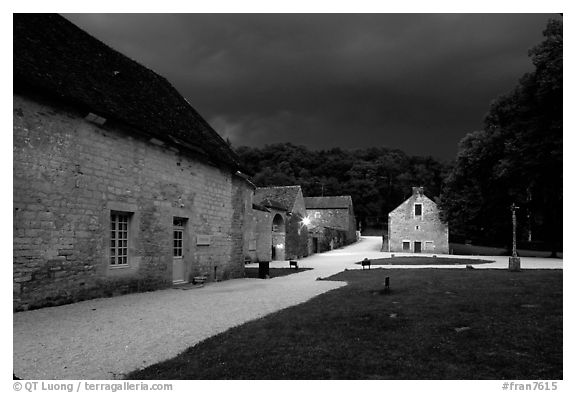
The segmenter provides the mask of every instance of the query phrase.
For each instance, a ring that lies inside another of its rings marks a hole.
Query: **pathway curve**
[[[13,314],[14,372],[18,377],[26,379],[106,379],[121,378],[126,373],[173,357],[196,343],[240,324],[306,301],[315,296],[345,285],[343,282],[317,281],[316,277],[327,277],[343,270],[362,268],[354,263],[366,257],[371,259],[389,257],[389,253],[380,253],[381,237],[363,237],[358,243],[339,249],[302,259],[298,265],[314,269],[270,280],[241,279],[209,284],[202,288],[187,290],[171,289],[91,300],[62,306],[17,313]],[[529,263],[529,258],[522,258],[522,267],[550,266],[548,259]],[[499,261],[492,267],[504,267],[505,258]],[[275,262],[270,265],[287,267],[287,262]],[[556,268],[562,268],[561,260],[555,264]],[[488,269],[491,264],[477,266]]]

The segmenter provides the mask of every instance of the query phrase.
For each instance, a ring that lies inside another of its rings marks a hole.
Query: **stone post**
[[[512,215],[512,224],[513,234],[512,255],[509,259],[509,271],[516,272],[521,271],[521,263],[520,259],[517,255],[516,236],[516,210],[519,208],[513,203],[511,207]]]

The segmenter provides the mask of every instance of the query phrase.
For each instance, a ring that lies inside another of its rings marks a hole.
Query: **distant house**
[[[436,203],[424,195],[422,187],[413,187],[413,191],[412,196],[391,212],[389,213],[388,236],[388,251],[395,252],[430,253],[449,253],[448,238],[448,227],[440,219],[439,212]]]
[[[344,232],[344,236],[338,235],[336,239],[339,243],[338,246],[349,244],[356,241],[356,223],[352,200],[351,196],[327,196],[325,197],[308,197],[304,198],[307,213],[310,223],[310,228],[329,228],[340,232]],[[318,247],[313,243],[312,248],[313,252],[319,252]],[[334,248],[334,241],[331,247]],[[316,229],[315,233],[320,233]]]
[[[244,276],[245,232],[254,187],[241,175],[238,157],[227,144],[166,79],[105,45],[58,15],[13,14],[14,87],[13,108],[13,277],[14,309],[19,310],[135,291],[161,288],[188,281],[196,275],[206,275],[210,281]]]
[[[254,195],[254,203],[269,210],[270,216],[265,216],[259,210],[255,213],[265,222],[259,228],[270,228],[259,231],[255,236],[257,243],[268,244],[266,239],[271,235],[270,252],[270,260],[280,260],[301,258],[308,255],[308,229],[304,221],[306,211],[301,186],[279,186],[273,187],[256,188]]]

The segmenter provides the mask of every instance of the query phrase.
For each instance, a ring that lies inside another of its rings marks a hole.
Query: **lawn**
[[[128,379],[513,379],[562,379],[562,270],[534,270],[512,273],[505,270],[431,269],[346,270],[329,279],[347,281],[349,285],[326,293],[301,304],[234,328],[204,341],[172,359],[129,374]],[[385,276],[390,276],[391,294],[383,294],[382,288]]]
[[[391,258],[371,259],[371,265],[467,265],[491,263],[495,261],[491,260],[465,259],[435,257],[393,257]],[[359,265],[363,262],[357,262]]]
[[[312,270],[309,268],[300,268],[296,269],[292,268],[269,268],[269,274],[270,278],[274,278],[302,272],[308,270]],[[259,268],[245,268],[246,278],[258,278]]]
[[[511,250],[505,248],[499,247],[480,246],[476,245],[455,243],[450,243],[449,245],[451,252],[456,255],[473,255],[496,256],[511,256]],[[551,258],[552,252],[550,251],[542,251],[523,249],[518,249],[517,252],[518,256],[524,257],[528,257]],[[562,252],[558,252],[557,257],[562,259]]]

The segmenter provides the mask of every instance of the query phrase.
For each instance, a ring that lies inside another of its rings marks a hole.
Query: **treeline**
[[[562,110],[563,74],[563,31],[562,20],[556,19],[549,21],[544,33],[544,41],[528,52],[536,69],[522,77],[513,91],[494,100],[485,119],[483,129],[467,135],[461,142],[453,169],[447,178],[440,203],[444,218],[450,225],[451,234],[490,244],[509,244],[511,237],[511,204],[518,206],[518,240],[524,244],[560,251],[562,246],[563,138]]]
[[[433,198],[440,196],[443,180],[449,169],[447,165],[431,157],[423,157],[409,156],[399,150],[381,147],[355,150],[343,150],[338,148],[327,150],[315,151],[288,143],[268,145],[262,148],[240,147],[236,149],[246,170],[253,176],[253,180],[257,186],[301,185],[305,196],[313,196],[352,195],[356,215],[363,228],[386,229],[388,213],[410,196],[412,186],[423,186],[427,195]]]

